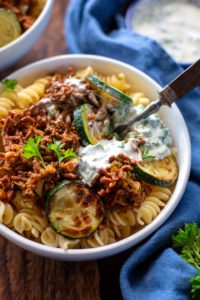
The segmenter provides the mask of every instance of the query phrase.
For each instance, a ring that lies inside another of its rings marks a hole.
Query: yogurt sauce
[[[189,62],[197,60],[200,55],[200,5],[191,2],[183,1],[179,1],[155,1],[151,4],[147,6],[147,5],[140,9],[136,9],[132,21],[132,26],[133,30],[141,34],[149,36],[159,42],[169,53],[173,57],[178,61]],[[148,4],[147,0],[144,4]]]
[[[80,159],[81,157],[79,168],[80,174],[84,183],[91,185],[92,181],[97,174],[100,169],[106,169],[109,165],[109,158],[112,156],[116,156],[121,153],[124,154],[134,160],[142,161],[142,154],[144,149],[148,149],[148,154],[155,159],[162,159],[171,154],[171,152],[169,147],[172,143],[172,138],[169,129],[164,126],[160,120],[160,118],[158,115],[154,114],[145,119],[138,122],[131,128],[126,141],[119,141],[115,139],[109,140],[102,140],[95,145],[89,145],[85,147],[80,149],[79,153]],[[131,114],[132,116],[136,114],[141,110],[141,106],[139,107],[131,107]],[[138,147],[138,141],[141,140],[145,143],[140,147]]]
[[[129,139],[126,143],[123,141],[119,141],[115,139],[110,140],[102,140],[95,145],[89,145],[83,148],[79,152],[81,159],[79,169],[82,179],[84,183],[90,184],[100,169],[107,168],[109,165],[109,158],[113,156],[117,156],[118,154],[122,153],[128,156],[132,159],[137,159],[135,160],[141,161],[141,155],[140,151],[133,150],[138,146],[134,143],[134,139]]]
[[[78,79],[74,77],[70,77],[66,79],[65,79],[64,83],[73,87],[73,88],[76,93],[79,92],[84,92],[86,88],[86,85],[84,81],[80,79]]]

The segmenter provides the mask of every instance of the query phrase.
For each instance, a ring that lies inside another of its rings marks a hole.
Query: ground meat
[[[35,18],[31,16],[23,16],[19,18],[19,21],[24,31],[28,29],[32,26],[35,21]]]
[[[4,200],[10,201],[18,190],[22,191],[23,195],[33,199],[43,198],[48,190],[53,187],[59,182],[65,179],[78,179],[77,171],[78,161],[64,161],[59,165],[58,159],[55,153],[48,149],[48,144],[54,143],[55,140],[60,141],[62,145],[62,151],[72,148],[76,152],[80,146],[79,141],[79,137],[73,123],[73,118],[69,115],[69,122],[65,122],[68,110],[58,104],[54,105],[50,99],[44,99],[25,110],[18,112],[9,112],[7,118],[2,121],[2,130],[1,135],[4,152],[0,154],[0,188],[1,190],[0,197]],[[23,154],[23,146],[29,138],[39,136],[42,138],[39,145],[39,149],[45,163],[46,167],[45,169],[38,157],[26,159]],[[42,195],[37,195],[36,191],[42,180],[43,186]]]
[[[46,97],[51,99],[53,103],[58,102],[60,102],[60,104],[65,103],[69,100],[71,95],[72,95],[72,88],[68,85],[60,81],[52,81],[51,85],[49,87],[46,91]]]
[[[140,206],[143,199],[143,191],[141,185],[141,183],[137,181],[133,178],[133,174],[131,173],[136,162],[132,160],[128,157],[122,154],[117,157],[113,157],[110,159],[111,165],[106,169],[100,170],[98,174],[94,180],[93,183],[99,194],[103,199],[105,206],[109,207],[109,208],[117,206],[128,206],[132,205],[132,206],[137,208]]]
[[[85,102],[85,103],[89,103],[96,107],[97,109],[99,106],[99,102],[97,96],[97,92],[90,87],[90,85],[82,80],[77,79],[73,77],[61,78],[58,81],[57,77],[54,77],[49,87],[46,91],[45,97],[46,97],[51,99],[53,103],[59,103],[63,106],[64,105],[71,106],[72,108],[76,107],[82,103]]]

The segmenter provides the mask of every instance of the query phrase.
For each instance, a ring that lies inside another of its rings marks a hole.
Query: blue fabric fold
[[[120,284],[123,298],[127,300],[184,300],[189,299],[189,291],[190,287],[188,281],[191,276],[195,276],[197,272],[193,267],[188,264],[170,248],[171,244],[171,235],[186,223],[196,221],[200,226],[200,186],[199,188],[200,177],[200,89],[198,88],[192,92],[178,102],[178,105],[186,121],[190,134],[192,145],[192,166],[190,179],[183,197],[177,208],[170,218],[148,239],[134,251],[122,268],[120,276]],[[162,85],[165,85],[181,72],[181,67],[155,42],[146,37],[137,34],[127,29],[118,27],[121,22],[115,22],[125,4],[126,0],[117,0],[113,1],[101,0],[71,0],[65,19],[65,34],[66,40],[69,50],[73,53],[84,53],[101,55],[114,58],[136,67],[149,75]]]

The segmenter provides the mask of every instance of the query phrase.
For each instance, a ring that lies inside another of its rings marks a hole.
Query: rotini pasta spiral
[[[130,235],[131,232],[134,225],[135,227],[136,223],[136,218],[132,208],[126,208],[126,210],[124,211],[117,211],[117,210],[110,212],[109,210],[106,217],[109,222],[110,226],[114,232],[118,239],[119,238],[124,238]]]
[[[21,234],[25,232],[27,232],[31,233],[33,237],[38,238],[39,238],[40,235],[44,230],[47,226],[47,221],[45,217],[35,209],[31,209],[27,208],[25,209],[23,209],[14,217],[13,224],[14,229]]]
[[[0,202],[0,222],[8,226],[12,223],[14,216],[14,211],[12,207],[9,203],[3,203],[1,200]]]
[[[136,214],[136,219],[139,224],[142,225],[151,223],[153,219],[157,217],[157,216],[160,212],[162,207],[164,207],[166,202],[168,201],[171,195],[171,190],[167,188],[164,188],[155,186],[150,193],[144,200],[141,205],[139,209],[134,209],[134,210]]]
[[[117,225],[125,226],[128,225],[134,226],[136,224],[136,220],[134,212],[129,208],[128,207],[125,211],[121,211],[115,210],[111,212],[112,211],[108,211],[107,216],[108,219],[112,224]]]
[[[105,76],[97,74],[98,77],[103,81],[109,85],[110,85],[124,92],[128,90],[130,87],[130,86],[126,80],[125,75],[124,73],[120,73],[116,75],[109,75]]]
[[[75,75],[76,77],[84,80],[85,79],[92,73],[94,73],[94,71],[92,67],[90,66],[88,66],[88,67],[77,71]]]
[[[130,93],[129,96],[130,97],[133,99],[133,105],[135,106],[137,105],[141,105],[146,106],[150,104],[150,99],[146,97],[145,97],[144,93],[140,92],[133,92],[135,93]]]
[[[57,237],[56,239],[57,234],[56,233],[51,227],[46,227],[48,228],[45,228],[41,235],[41,242],[46,245],[54,247],[57,247],[58,246]]]
[[[48,77],[44,78],[41,78],[37,80],[31,85],[23,89],[19,92],[17,94],[19,100],[18,103],[18,107],[22,109],[23,109],[26,107],[27,107],[33,103],[39,101],[40,99],[44,94],[45,88],[49,82],[49,81]]]
[[[7,114],[8,110],[13,110],[18,107],[19,99],[18,95],[16,94],[23,88],[18,84],[17,84],[14,89],[14,91],[2,91],[0,94],[0,117],[5,118]]]
[[[79,244],[80,240],[78,239],[69,239],[62,236],[58,234],[57,233],[56,240],[57,238],[58,247],[63,249],[66,250],[70,248],[77,248]]]
[[[54,247],[58,247],[63,249],[66,250],[70,248],[74,248],[79,243],[79,239],[74,239],[74,240],[66,238],[56,233],[51,227],[46,227],[48,228],[45,228],[41,235],[41,242],[46,245]]]
[[[113,243],[116,241],[114,232],[113,231],[111,228],[105,226],[103,229],[99,229],[92,235],[90,237],[84,238],[80,240],[80,244],[81,248],[93,248],[109,244]]]

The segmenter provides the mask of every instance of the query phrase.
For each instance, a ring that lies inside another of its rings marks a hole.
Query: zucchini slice
[[[178,167],[174,156],[170,155],[162,160],[154,160],[142,162],[138,165],[134,167],[134,172],[137,178],[145,181],[151,184],[160,186],[167,187],[175,183],[176,180],[178,176]]]
[[[0,47],[2,47],[6,45],[14,40],[19,36],[20,36],[22,32],[21,27],[16,15],[12,11],[7,9],[1,8],[0,11]]]
[[[99,130],[95,120],[89,120],[88,117],[89,115],[93,115],[94,113],[92,109],[92,106],[88,104],[85,104],[75,109],[73,115],[74,119],[74,123],[80,137],[83,144],[84,145],[92,144],[96,144],[98,141],[102,139],[102,135]]]
[[[46,208],[46,212],[48,220],[53,229],[58,233],[66,237],[71,238],[81,238],[85,237],[89,235],[96,230],[101,222],[104,215],[103,206],[97,195],[95,195],[93,191],[81,183],[75,182],[64,181],[55,188],[50,191],[47,198]]]
[[[102,81],[96,76],[92,74],[90,74],[87,78],[87,80],[88,82],[99,90],[102,91],[116,100],[117,100],[125,104],[132,104],[132,99],[127,95],[123,93],[119,90],[109,85]]]

